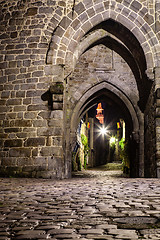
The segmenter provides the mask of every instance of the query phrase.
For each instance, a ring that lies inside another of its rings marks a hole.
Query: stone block
[[[0,39],[8,39],[9,37],[9,35],[5,33],[4,33],[0,35]]]
[[[45,119],[49,119],[51,115],[51,112],[49,111],[42,111],[38,113],[38,117]]]
[[[15,113],[7,113],[6,115],[6,119],[15,119],[17,114]]]
[[[77,46],[77,42],[73,40],[72,39],[68,47],[68,49],[69,51],[74,52],[74,50]]]
[[[82,13],[84,10],[85,12],[85,7],[83,3],[81,2],[75,6],[74,10],[78,15]]]
[[[69,25],[71,23],[71,19],[65,16],[62,20],[60,25],[61,25],[62,28],[66,29]]]
[[[32,89],[32,90],[36,88],[36,84],[31,84],[27,83],[29,84],[24,84],[21,86],[21,90],[28,90]]]
[[[156,98],[159,99],[160,99],[160,88],[157,88],[156,93]]]
[[[42,156],[62,156],[63,154],[63,152],[62,147],[42,147],[41,151],[40,152]]]
[[[20,37],[29,36],[31,35],[31,30],[22,30],[20,33]],[[22,44],[24,45],[21,44],[22,46],[25,45],[27,44]],[[20,47],[23,48],[25,47]]]
[[[63,108],[63,103],[59,102],[53,102],[53,106],[52,104],[53,110],[62,110]]]
[[[95,9],[94,11],[93,7],[89,9],[88,8],[87,13],[90,18],[95,15]],[[83,26],[82,27],[83,29]]]
[[[93,26],[97,25],[98,24],[103,21],[102,15],[100,14],[99,14],[95,15],[95,16],[90,19],[92,20],[90,20]]]
[[[6,104],[7,106],[12,105],[21,105],[22,103],[22,99],[8,99]]]
[[[152,15],[146,14],[144,17],[144,19],[149,25],[153,24],[154,20],[154,17]]]
[[[79,15],[78,19],[80,20],[81,24],[82,24],[88,20],[88,16],[86,12],[83,12],[83,13]]]
[[[56,31],[55,34],[57,36],[61,38],[63,35],[65,30],[59,26]]]
[[[10,61],[9,64],[9,68],[15,68],[17,65],[17,61]]]
[[[35,111],[46,110],[46,106],[45,106],[41,104],[42,105],[38,104],[40,105],[36,104],[38,105],[30,105],[27,107],[27,111]]]
[[[38,8],[36,7],[31,7],[33,8],[28,8],[26,14],[24,15],[29,16],[35,16],[37,14]]]
[[[12,157],[30,157],[31,155],[31,149],[27,148],[11,148],[9,151],[9,156]]]
[[[32,77],[39,77],[43,76],[43,73],[45,72],[41,71],[36,71],[32,73]]]
[[[130,5],[131,1],[129,0],[125,0],[123,1],[124,5],[128,7]]]
[[[45,144],[45,138],[28,138],[25,142],[24,146],[27,147],[33,147],[44,146]]]
[[[76,31],[73,37],[73,39],[77,42],[79,42],[84,34],[84,32],[81,28],[77,31]]]
[[[131,4],[130,8],[134,11],[137,12],[142,8],[142,4],[137,1],[133,1]]]
[[[5,114],[0,114],[0,120],[3,120],[5,118]]]
[[[38,128],[37,131],[37,135],[40,136],[62,136],[63,132],[62,133],[62,128],[60,127],[54,127],[50,128],[52,127],[49,128],[45,127],[40,127],[42,128]]]
[[[29,43],[28,46],[28,48],[37,48],[37,43]]]
[[[4,77],[0,77],[0,83],[3,84],[1,83],[6,83],[7,81],[7,76],[2,76]]]
[[[148,11],[149,10],[145,7],[141,7],[143,8],[139,11],[139,15],[142,17],[144,17]]]
[[[16,133],[16,137],[19,138],[27,138],[27,133],[19,132],[21,133]]]
[[[156,117],[160,117],[160,108],[156,108]]]
[[[81,26],[81,22],[77,19],[75,19],[72,23],[71,25],[72,27],[75,31],[79,29],[78,28]]]
[[[157,167],[157,178],[160,178],[160,167]]]
[[[19,54],[16,56],[16,60],[20,60],[29,59],[31,57],[29,55],[25,54],[23,56],[23,53],[23,52],[24,51],[20,50],[19,51],[22,51],[21,53],[22,53],[22,54],[20,54],[15,52],[16,53],[11,53],[14,54]],[[18,50],[15,50],[17,51],[18,53]]]
[[[26,67],[30,67],[31,63],[31,60],[23,60],[23,66]]]
[[[51,112],[50,118],[59,119],[63,119],[63,111],[61,110],[55,110]]]
[[[6,104],[6,100],[0,100],[0,105],[5,105]]]
[[[35,157],[34,160],[34,165],[36,165],[39,166],[37,165],[41,166],[45,166],[46,164],[46,158],[44,157]]]
[[[19,98],[19,97],[24,98],[25,96],[25,91],[17,91],[16,93],[16,97]]]
[[[95,5],[94,7],[95,11],[97,14],[104,11],[104,6],[102,2],[100,3]]]
[[[26,106],[22,106],[24,105],[20,106],[14,106],[14,108],[13,108],[15,112],[21,112],[26,111]]]
[[[13,32],[11,32],[10,37],[13,38],[17,38],[18,33],[15,31]]]
[[[14,123],[15,127],[31,127],[32,125],[32,121],[30,120],[15,120]]]
[[[34,37],[28,37],[26,40],[27,43],[39,43],[39,41],[40,37],[38,36]]]
[[[17,44],[16,47],[16,49],[23,49],[27,47],[27,44]]]
[[[10,140],[5,140],[4,145],[4,147],[22,147],[22,140],[20,139],[8,139]]]
[[[36,119],[37,115],[37,113],[35,112],[25,112],[24,114],[24,118],[27,119]]]
[[[83,5],[84,3],[85,8],[87,9],[93,6],[93,4],[92,0],[84,0]]]
[[[63,125],[63,120],[61,119],[55,120],[57,119],[49,119],[48,122],[48,126],[51,127],[62,127]]]
[[[40,7],[39,9],[39,13],[42,14],[42,13],[49,14],[50,12],[50,15],[53,11],[54,10],[50,7]]]
[[[1,104],[0,109],[1,114],[3,111],[3,113],[8,111],[8,107],[4,106],[2,106]]]
[[[56,82],[55,84],[51,85],[49,91],[53,94],[63,94],[64,89],[63,82]]]
[[[7,68],[7,63],[6,62],[2,62],[1,64],[0,62],[0,69],[4,69]]]
[[[29,105],[31,102],[31,98],[27,98],[23,99],[23,105]]]
[[[39,90],[32,90],[34,91],[31,90],[26,92],[26,97],[32,97],[41,96],[44,92],[45,91]]]
[[[5,72],[6,75],[10,75],[17,74],[19,73],[19,69],[15,68],[9,68],[11,69],[6,69]]]

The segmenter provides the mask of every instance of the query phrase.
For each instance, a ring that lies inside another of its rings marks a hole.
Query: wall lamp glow
[[[100,128],[100,134],[105,135],[107,132],[107,128],[105,128],[104,126]]]

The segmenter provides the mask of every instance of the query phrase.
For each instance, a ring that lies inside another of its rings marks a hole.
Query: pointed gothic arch
[[[111,37],[112,42],[116,42],[128,51],[128,56],[131,55],[130,60],[128,58],[128,62],[132,62],[132,66],[137,84],[140,98],[139,105],[142,111],[144,111],[153,81],[154,77],[154,70],[155,64],[158,64],[156,52],[157,52],[158,40],[153,30],[147,22],[142,17],[142,5],[137,2],[137,4],[128,6],[128,17],[121,11],[124,7],[123,4],[118,4],[107,1],[98,4],[90,2],[83,0],[85,1],[76,5],[73,12],[64,17],[57,28],[55,30],[50,44],[50,48],[48,52],[47,59],[47,64],[60,64],[65,66],[65,76],[69,75],[74,69],[74,67],[81,53],[83,53],[85,43],[87,38],[96,30],[101,29],[106,32],[105,36]],[[88,41],[89,47],[97,43],[98,39],[95,33],[94,38]],[[111,50],[114,44],[109,44]],[[101,39],[106,39],[101,34]],[[92,15],[89,14],[92,8]]]
[[[136,151],[138,155],[137,154],[136,159],[138,160],[132,159],[132,164],[136,164],[136,172],[132,173],[134,177],[137,176],[143,176],[144,161],[143,156],[143,149],[140,145],[139,143],[143,141],[143,117],[141,113],[137,107],[136,109],[134,105],[131,101],[123,91],[116,86],[112,84],[108,83],[106,81],[96,84],[85,92],[81,97],[75,106],[72,113],[70,121],[69,134],[70,135],[66,136],[69,141],[68,144],[70,147],[68,158],[69,159],[71,158],[70,154],[73,150],[75,146],[76,140],[76,133],[79,122],[82,117],[92,106],[97,100],[97,99],[103,95],[105,95],[112,99],[113,101],[116,100],[117,104],[118,102],[120,108],[125,109],[124,115],[125,115],[128,122],[130,126],[129,128],[130,136],[136,143],[138,148],[134,150]]]

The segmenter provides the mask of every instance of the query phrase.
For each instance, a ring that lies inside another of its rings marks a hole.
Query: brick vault
[[[159,0],[113,0],[108,1],[96,0],[72,1],[68,0],[62,1],[42,0],[44,1],[29,0],[0,1],[0,7],[0,100],[0,123],[1,127],[0,136],[0,176],[10,176],[56,178],[67,178],[71,176],[72,154],[76,140],[76,131],[81,118],[97,101],[100,97],[116,102],[119,108],[123,108],[128,126],[128,134],[131,140],[132,155],[131,160],[133,168],[131,172],[133,177],[160,177],[160,5]]]

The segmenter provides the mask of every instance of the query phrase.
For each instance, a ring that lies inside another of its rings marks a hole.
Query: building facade
[[[115,103],[123,111],[126,121],[130,143],[131,161],[133,176],[138,177],[160,177],[160,4],[159,0],[90,0],[76,1],[66,0],[62,1],[54,0],[45,0],[41,1],[35,0],[0,0],[0,113],[0,123],[1,127],[0,136],[0,176],[10,176],[56,178],[67,178],[71,176],[72,154],[76,141],[76,131],[81,118],[101,97]]]

